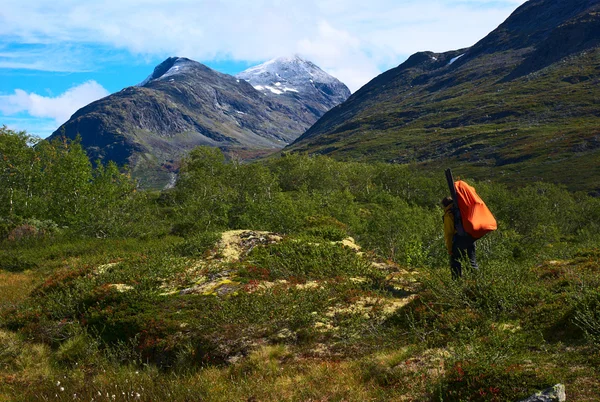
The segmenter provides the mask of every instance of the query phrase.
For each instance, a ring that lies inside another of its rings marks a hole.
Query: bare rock
[[[565,385],[561,384],[556,385],[543,391],[541,391],[524,400],[519,402],[562,402],[566,401]]]

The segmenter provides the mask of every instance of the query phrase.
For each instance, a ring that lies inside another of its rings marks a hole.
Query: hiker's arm
[[[453,237],[456,231],[455,229],[453,213],[449,212],[450,213],[445,213],[444,218],[444,236],[447,249],[449,254],[452,255],[452,243]]]

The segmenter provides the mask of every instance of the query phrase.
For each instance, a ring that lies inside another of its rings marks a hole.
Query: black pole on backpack
[[[446,178],[449,190],[453,201],[453,205],[452,209],[454,217],[455,223],[455,227],[459,236],[464,236],[465,232],[463,228],[461,216],[460,211],[458,207],[457,200],[458,200],[452,172],[450,168],[445,170]]]
[[[452,197],[453,201],[456,201],[457,198],[456,189],[454,185],[454,181],[451,169],[449,168],[445,170],[445,172],[446,178],[451,197]]]

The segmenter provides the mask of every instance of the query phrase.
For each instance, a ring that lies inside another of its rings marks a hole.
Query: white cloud
[[[354,91],[375,76],[380,72],[372,60],[363,51],[360,40],[346,31],[338,30],[325,21],[321,21],[317,29],[312,36],[298,41],[296,51],[308,59],[314,62],[330,74],[341,80]]]
[[[68,120],[72,114],[80,108],[100,98],[107,96],[110,93],[95,81],[89,81],[72,88],[57,97],[47,97],[39,95],[35,93],[28,93],[20,89],[16,89],[13,94],[0,96],[0,112],[7,116],[26,113],[30,116],[38,118],[52,118],[58,126]]]
[[[251,2],[244,0],[106,0],[102,2],[71,0],[4,0],[0,16],[0,36],[20,43],[62,44],[67,48],[65,54],[93,45],[124,49],[142,56],[184,56],[201,61],[228,59],[258,61],[298,52],[347,83],[354,90],[385,68],[397,65],[413,52],[421,50],[446,51],[472,45],[501,23],[523,0],[369,0],[255,0]]]

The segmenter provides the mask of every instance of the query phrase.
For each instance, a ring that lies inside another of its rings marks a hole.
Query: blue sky
[[[218,71],[233,74],[272,58],[298,54],[345,82],[353,92],[380,73],[399,64],[416,51],[428,50],[441,52],[470,46],[494,29],[525,1],[521,0],[317,0],[228,0],[103,0],[4,0],[0,12],[0,124],[43,137],[50,135],[78,109],[97,99],[140,82],[150,74],[155,66],[169,56],[183,56],[199,61]]]

